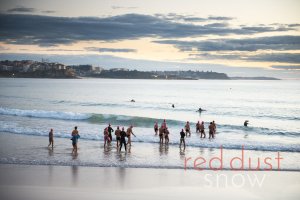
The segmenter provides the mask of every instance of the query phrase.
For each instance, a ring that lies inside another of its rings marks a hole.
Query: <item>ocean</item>
[[[81,137],[79,142],[86,144],[86,148],[103,148],[103,130],[110,122],[114,129],[118,126],[126,128],[133,124],[133,131],[137,136],[132,138],[134,150],[135,145],[143,151],[140,156],[133,156],[125,161],[131,163],[126,165],[112,155],[108,160],[111,166],[180,168],[182,156],[178,151],[180,132],[188,120],[191,124],[192,135],[186,139],[187,151],[184,155],[197,155],[204,151],[217,151],[221,147],[232,155],[238,153],[242,147],[255,155],[270,154],[282,151],[286,158],[285,170],[300,170],[299,158],[300,157],[300,81],[294,80],[269,80],[265,81],[251,80],[131,80],[109,79],[14,79],[0,78],[0,134],[10,134],[42,136],[47,144],[49,130],[53,127],[55,138],[65,139],[66,145],[71,146],[69,138],[74,126],[78,126],[79,132]],[[170,131],[170,143],[168,149],[169,155],[153,155],[147,148],[159,148],[159,138],[154,135],[153,125],[157,121],[159,126],[165,118]],[[52,163],[46,162],[42,155],[31,157],[27,159],[16,154],[8,156],[1,147],[0,162],[31,163],[33,159],[38,165],[39,159],[48,164],[57,164],[70,165],[64,158],[58,158]],[[208,123],[214,120],[217,125],[217,132],[215,140],[201,139],[195,128],[197,121],[205,121],[206,135],[208,135]],[[79,165],[85,165],[108,166],[104,158],[90,158],[87,154],[85,159],[81,159]],[[244,120],[249,120],[248,128],[243,126]],[[196,112],[199,107],[206,110],[202,113]],[[86,151],[82,145],[78,153]],[[146,156],[149,165],[145,164]],[[163,156],[164,162],[160,161]],[[67,151],[61,148],[62,152]],[[131,102],[132,98],[136,102]]]

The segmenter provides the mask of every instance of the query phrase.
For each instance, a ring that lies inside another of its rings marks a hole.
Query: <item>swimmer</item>
[[[198,133],[199,132],[200,134],[200,122],[198,121],[196,125],[196,133]]]
[[[165,132],[165,130],[167,127],[166,121],[165,118],[161,126],[163,128],[163,132]]]
[[[162,145],[163,142],[163,140],[164,136],[163,138],[164,132],[164,130],[162,126],[159,128],[159,134],[160,142]]]
[[[72,144],[73,148],[72,153],[77,153],[77,148],[78,150],[77,146],[78,140],[80,137],[79,133],[77,129],[77,126],[75,126],[73,131],[72,132],[71,137],[72,135],[71,141],[72,139]]]
[[[112,132],[113,132],[115,131],[111,128],[111,124],[109,124],[108,128],[107,126],[108,134],[108,135],[110,139],[109,144],[112,140]]]
[[[155,122],[154,127],[155,135],[157,135],[158,131],[158,124],[159,123]]]
[[[118,148],[120,143],[121,137],[120,132],[121,134],[121,129],[120,131],[119,126],[117,126],[117,128],[115,132],[117,144],[117,150]]]
[[[180,150],[181,148],[182,142],[184,146],[184,151],[186,146],[185,141],[185,137],[186,135],[183,129],[182,129],[180,133]]]
[[[124,127],[123,127],[121,132],[120,133],[120,147],[119,151],[121,151],[122,147],[123,144],[125,148],[125,151],[127,151],[126,146],[126,132],[124,131]]]
[[[109,135],[108,128],[105,128],[103,133],[104,135],[104,146],[105,148],[106,144],[110,143],[110,139]]]
[[[188,136],[187,134],[189,133],[189,136],[191,136],[190,125],[188,120],[185,126],[186,134]]]
[[[212,123],[213,125],[213,129],[214,127],[213,132],[213,139],[215,137],[216,131],[216,124],[214,120]]]
[[[214,138],[214,126],[212,122],[210,122],[210,124],[208,128],[209,128],[209,139]]]
[[[127,134],[126,132],[128,139],[127,145],[128,143],[131,147],[131,134],[135,136],[136,138],[136,136],[133,132],[132,130],[133,126],[131,125],[127,130]]]
[[[203,139],[204,138],[206,137],[205,130],[204,123],[203,120],[200,126],[200,130],[201,136],[200,137],[201,139],[203,135],[204,135]]]
[[[168,144],[169,142],[169,133],[170,135],[168,128],[166,128],[165,133],[165,144]]]
[[[52,146],[52,150],[53,148],[54,143],[53,139],[54,135],[53,134],[53,130],[52,127],[49,133],[49,143],[48,147],[50,147],[51,144]]]

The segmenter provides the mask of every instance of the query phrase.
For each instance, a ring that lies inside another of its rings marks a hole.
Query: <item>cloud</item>
[[[262,61],[267,62],[265,61],[272,62],[290,63],[295,63],[299,64],[300,62],[300,53],[272,53],[268,54],[261,54],[253,56],[251,56],[244,58],[245,60],[258,61]]]
[[[190,54],[191,58],[191,60],[205,60],[209,59],[213,60],[217,59],[226,60],[239,60],[248,61],[263,62],[267,62],[288,63],[292,63],[299,64],[300,62],[300,53],[263,53],[255,55],[241,54],[222,54],[202,53],[196,53],[194,54]]]
[[[44,11],[41,12],[43,13],[49,14],[56,13],[56,11],[50,10],[46,10]]]
[[[132,7],[134,6],[129,7],[125,6],[111,6],[112,9],[135,9],[139,7]]]
[[[162,19],[179,21],[180,20],[188,22],[200,22],[217,21],[227,21],[235,19],[231,17],[219,16],[211,16],[206,18],[198,17],[197,17],[193,15],[183,15],[175,13],[170,13],[166,14],[156,14],[155,16],[162,18]]]
[[[207,19],[212,20],[219,20],[224,21],[228,20],[232,20],[235,19],[231,17],[217,16],[211,16]]]
[[[16,7],[8,10],[6,11],[8,12],[13,12],[11,13],[15,12],[30,13],[34,12],[37,10],[33,8],[21,7]]]
[[[199,51],[246,51],[269,50],[300,50],[300,36],[295,36],[285,35],[287,36],[282,36],[260,37],[255,38],[233,39],[218,39],[214,40],[196,41],[187,41],[173,40],[169,40],[153,41],[161,44],[169,44],[173,45],[182,51],[191,51],[192,49],[196,49]]]
[[[300,70],[300,65],[272,65],[271,68],[275,69],[288,70]]]
[[[244,35],[268,32],[271,30],[265,29],[252,30],[241,28],[231,28],[226,25],[216,24],[210,26],[206,25],[198,25],[187,23],[174,22],[154,16],[137,14],[127,14],[102,18],[92,17],[62,17],[15,14],[0,14],[0,41],[7,43],[18,44],[34,44],[42,46],[52,46],[60,44],[68,44],[80,41],[94,40],[109,41],[131,39],[136,39],[145,37],[168,38],[179,38],[201,36],[212,35],[216,35],[220,36],[232,34]],[[275,28],[270,31],[278,30]]]
[[[120,48],[106,48],[90,47],[86,47],[88,48],[84,48],[89,51],[104,52],[116,52],[127,53],[136,52],[136,49]]]

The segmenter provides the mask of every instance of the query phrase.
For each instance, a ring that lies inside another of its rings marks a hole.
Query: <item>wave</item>
[[[26,110],[6,108],[0,107],[0,115],[9,115],[26,117],[41,118],[46,118],[62,120],[76,120],[85,121],[89,123],[96,124],[105,124],[109,123],[117,125],[125,124],[126,125],[132,125],[138,127],[152,128],[155,122],[161,123],[164,119],[135,116],[106,114],[78,113],[72,112],[46,111],[42,110]],[[218,124],[218,129],[222,132],[241,132],[244,134],[254,134],[273,135],[296,136],[300,136],[299,132],[294,132],[276,129],[272,129],[263,127],[246,127],[238,125],[222,124]],[[185,121],[166,119],[169,127],[176,127],[181,128],[185,125]],[[192,131],[197,123],[190,122]],[[209,123],[205,123],[205,127],[207,127]]]
[[[201,141],[196,135],[192,135],[194,136],[186,139],[187,146],[198,148],[220,148],[221,145],[225,149],[233,149],[240,150],[243,144],[246,150],[269,151],[300,152],[300,145],[296,143],[272,143],[265,141],[259,141],[261,142],[253,141],[242,141],[238,140],[222,138],[218,138],[214,140],[210,140],[206,139]],[[41,136],[48,137],[48,131],[39,127],[34,128],[26,127],[18,127],[15,123],[0,123],[0,132],[13,133],[13,134],[28,135]],[[153,133],[145,132],[137,132],[137,137],[133,137],[132,140],[133,142],[144,143],[154,143],[159,145],[159,140],[158,136],[154,136]],[[99,132],[98,127],[93,127],[87,132],[80,132],[81,137],[79,138],[86,140],[90,140],[103,141],[103,137],[102,132]],[[70,138],[69,130],[60,129],[55,129],[55,137],[60,138]],[[173,133],[170,137],[170,145],[179,145],[179,141],[177,137],[175,139]]]
[[[0,107],[0,115],[10,115],[27,117],[44,118],[58,119],[67,120],[85,120],[90,118],[91,116],[88,114],[79,113],[69,112],[50,111],[38,110],[29,110],[13,109]]]

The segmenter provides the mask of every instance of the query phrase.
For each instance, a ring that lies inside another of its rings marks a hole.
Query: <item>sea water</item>
[[[81,137],[85,142],[96,141],[103,144],[103,130],[110,122],[115,130],[117,126],[126,128],[133,124],[133,131],[137,137],[132,137],[133,143],[148,145],[159,145],[159,139],[154,134],[153,126],[155,122],[161,123],[165,118],[170,131],[170,148],[177,148],[179,144],[179,133],[187,121],[191,123],[192,136],[186,139],[190,154],[199,152],[199,148],[216,149],[222,147],[229,151],[242,149],[270,153],[279,151],[284,153],[291,158],[299,157],[300,149],[300,81],[282,80],[255,81],[245,80],[133,80],[107,79],[10,79],[2,78],[0,82],[0,132],[15,134],[44,136],[46,140],[50,128],[54,128],[54,137],[69,138],[74,126],[78,126]],[[214,120],[217,125],[217,131],[216,138],[212,140],[200,138],[196,131],[195,126],[198,121],[204,121],[207,135],[209,122]],[[153,166],[160,166],[160,160],[151,162]],[[173,157],[167,165],[174,166],[175,160]],[[248,128],[243,125],[244,120],[249,120]],[[202,113],[196,112],[199,107],[206,110]],[[131,163],[142,163],[141,160],[136,160]],[[289,159],[290,164],[298,160]],[[151,155],[146,154],[151,160]],[[131,102],[132,98],[136,102]]]

